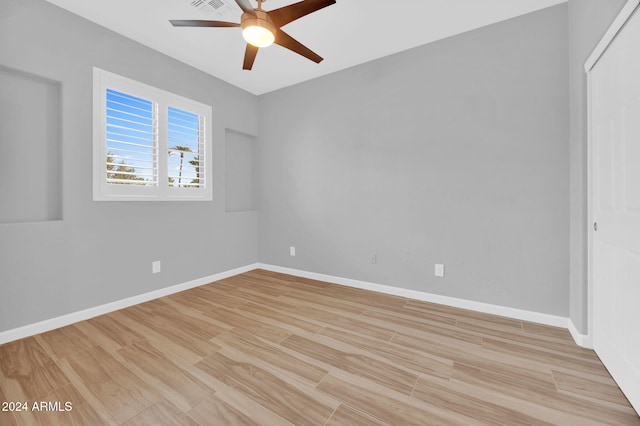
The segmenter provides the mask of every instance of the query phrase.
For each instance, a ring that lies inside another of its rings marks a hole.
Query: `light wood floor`
[[[46,424],[207,425],[237,424],[382,425],[475,424],[640,425],[640,420],[592,350],[578,348],[565,330],[258,270],[1,346],[0,347],[0,401],[73,403],[71,412],[0,412],[0,424]]]

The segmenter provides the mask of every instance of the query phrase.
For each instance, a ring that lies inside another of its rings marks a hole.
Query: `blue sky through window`
[[[154,102],[110,89],[107,89],[106,98],[106,151],[108,171],[108,180],[112,183],[122,183],[155,184],[157,180],[157,157],[156,153],[157,141],[157,120]]]
[[[158,173],[158,120],[155,102],[107,88],[106,99],[106,147],[108,183],[157,185]],[[202,116],[172,107],[167,107],[168,176],[170,186],[197,187],[204,184],[199,161],[204,141]]]
[[[168,169],[170,181],[173,180],[173,186],[197,186],[202,183],[199,157],[201,150],[201,144],[203,143],[201,125],[201,118],[196,114],[181,110],[173,107],[168,107],[168,144],[169,148]]]

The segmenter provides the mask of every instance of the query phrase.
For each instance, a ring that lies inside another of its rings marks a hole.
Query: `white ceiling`
[[[206,19],[239,22],[241,11],[233,0],[224,0],[229,6],[223,15],[206,15],[189,4],[194,0],[46,0],[52,3],[174,58],[257,95],[265,93],[447,37],[564,2],[563,0],[339,0],[333,5],[299,19],[283,27],[286,32],[326,59],[318,65],[278,45],[260,49],[251,72],[242,70],[245,43],[239,28],[174,28],[169,24],[168,19]],[[264,10],[272,10],[295,2],[295,0],[266,0]]]

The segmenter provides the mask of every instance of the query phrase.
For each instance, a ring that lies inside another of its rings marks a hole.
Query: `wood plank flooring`
[[[640,420],[593,351],[577,347],[566,330],[269,272],[257,269],[241,275],[0,346],[0,402],[28,402],[28,411],[0,412],[0,425],[255,425],[428,425],[432,424],[579,425],[640,425]],[[55,411],[33,411],[33,403],[50,402]],[[65,403],[70,401],[72,409],[64,412]]]

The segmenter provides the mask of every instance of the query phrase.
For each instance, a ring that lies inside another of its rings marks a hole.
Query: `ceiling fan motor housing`
[[[255,26],[265,28],[270,32],[275,35],[276,31],[276,28],[271,19],[266,12],[262,10],[258,9],[254,10],[255,16],[248,13],[243,13],[241,19],[241,27],[243,30],[249,27]]]

